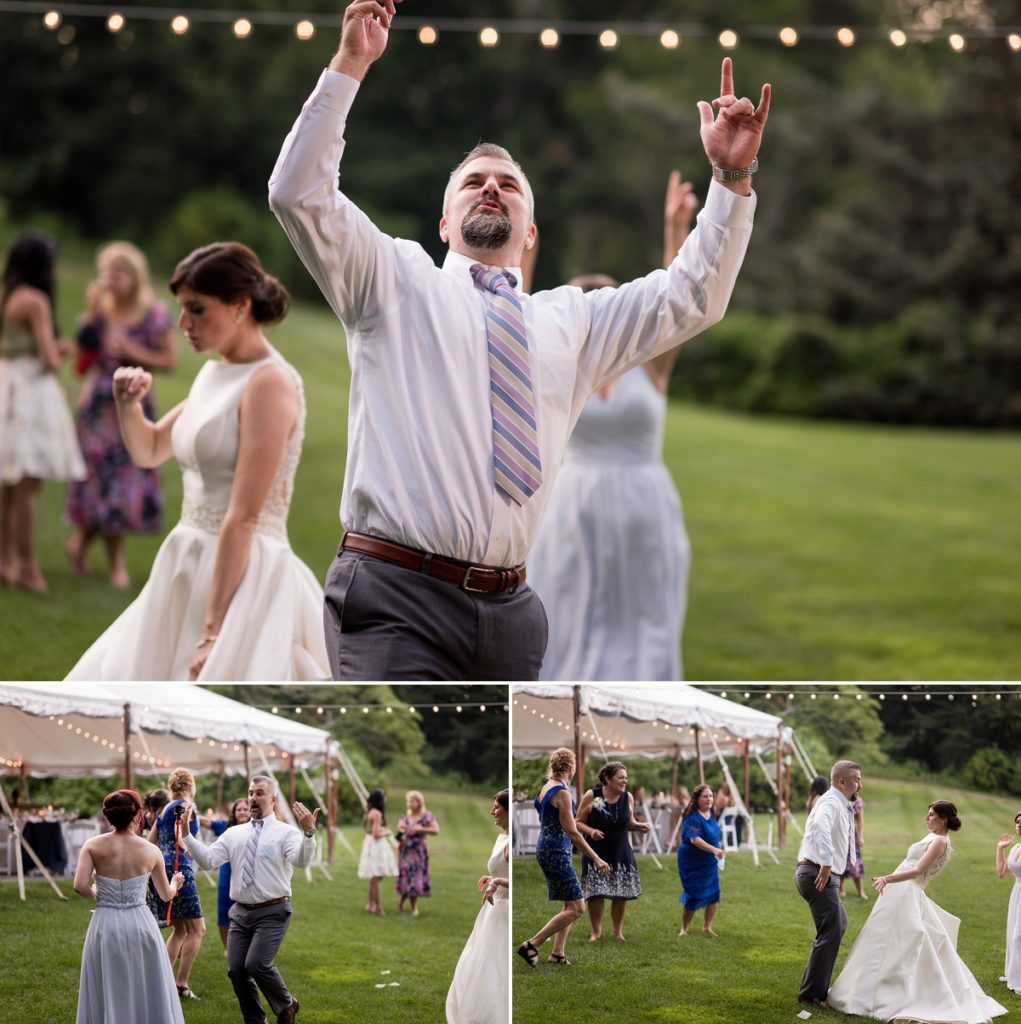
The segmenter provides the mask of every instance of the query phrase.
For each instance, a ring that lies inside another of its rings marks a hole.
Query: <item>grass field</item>
[[[708,680],[1016,679],[1021,667],[1021,435],[881,428],[746,416],[671,403],[666,430],[666,459],[681,493],[694,551],[684,657],[688,678]],[[134,591],[115,593],[106,584],[101,554],[93,553],[94,574],[85,580],[71,576],[63,555],[62,486],[44,485],[40,519],[41,564],[53,592],[47,597],[0,591],[0,675],[14,679],[61,678],[145,581],[160,538],[131,538],[128,547]],[[346,443],[348,374],[342,333],[331,314],[322,307],[299,305],[271,338],[303,374],[309,410],[307,434],[290,521],[291,544],[319,577],[325,575],[341,531],[337,515]],[[200,361],[186,350],[175,374],[157,380],[158,407],[165,410],[185,395]],[[63,271],[61,319],[66,328],[74,322],[88,273],[83,265],[68,262]],[[181,479],[175,465],[163,468],[167,530],[177,518]],[[70,391],[76,388],[65,367],[63,378]]]
[[[393,880],[383,883],[385,919],[363,913],[367,884],[356,879],[356,860],[338,846],[331,882],[317,871],[313,886],[297,871],[293,881],[294,917],[277,962],[285,979],[301,1004],[301,1024],[346,1024],[371,1020],[396,1024],[443,1021],[446,994],[458,958],[481,905],[475,883],[484,871],[497,832],[488,816],[491,795],[430,793],[429,804],[441,826],[441,835],[429,838],[433,897],[420,901],[421,917],[393,912]],[[93,905],[75,895],[68,879],[59,883],[71,902],[59,902],[45,881],[30,881],[27,903],[19,902],[16,883],[0,884],[0,1005],[3,1024],[66,1024],[75,1018],[81,948]],[[215,923],[216,890],[199,881],[208,928],[191,981],[200,1000],[184,1007],[187,1024],[219,1024],[240,1019]],[[361,847],[360,826],[348,824],[343,831],[357,851]]]
[[[730,854],[721,880],[722,900],[715,924],[719,939],[703,937],[699,913],[687,938],[678,938],[680,889],[674,857],[659,858],[664,870],[658,870],[650,857],[639,858],[644,896],[630,904],[625,925],[626,944],[605,938],[589,945],[587,916],[577,923],[567,946],[573,966],[561,969],[544,963],[551,944],[544,946],[541,966],[533,972],[516,956],[512,968],[515,1024],[573,1024],[580,1019],[609,1024],[637,1021],[665,1024],[788,1024],[802,1008],[795,1000],[814,931],[810,912],[792,884],[799,835],[792,829],[788,848],[779,854],[779,866],[766,855],[757,869],[748,853]],[[943,797],[956,802],[964,828],[952,837],[954,856],[945,871],[929,886],[928,896],[962,920],[958,950],[984,990],[1011,1011],[1008,1021],[1021,1012],[1021,1000],[998,981],[1004,967],[1004,939],[1010,883],[996,878],[994,867],[996,838],[1010,829],[1017,801],[943,788],[938,793],[921,783],[877,781],[865,776],[865,874],[892,873],[910,844],[925,835],[923,819],[929,801]],[[515,945],[537,930],[559,905],[547,901],[545,884],[533,858],[513,861],[513,940]],[[868,903],[858,899],[851,884],[845,904],[850,921],[837,966],[837,973],[872,906],[875,892]],[[812,1012],[815,1024],[836,1024],[852,1019],[831,1009]]]

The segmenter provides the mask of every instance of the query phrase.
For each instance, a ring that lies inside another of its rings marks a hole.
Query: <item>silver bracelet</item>
[[[218,635],[213,635],[200,640],[195,646],[196,649],[200,649],[205,646],[213,643],[218,639]]]

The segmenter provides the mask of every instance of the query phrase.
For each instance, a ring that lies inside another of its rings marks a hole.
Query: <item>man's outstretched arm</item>
[[[339,48],[329,66],[330,70],[344,74],[360,82],[364,80],[370,66],[381,57],[387,45],[389,29],[396,11],[395,4],[402,0],[356,0],[345,11]]]

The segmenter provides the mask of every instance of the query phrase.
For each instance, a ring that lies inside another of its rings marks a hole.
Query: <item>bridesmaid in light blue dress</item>
[[[178,994],[159,928],[145,902],[146,886],[150,876],[160,897],[169,901],[185,880],[179,872],[168,882],[161,851],[137,834],[143,820],[141,799],[134,790],[117,790],[104,798],[103,813],[116,831],[92,838],[82,848],[73,882],[76,893],[97,903],[86,935],[83,950],[76,1024],[185,1024]]]

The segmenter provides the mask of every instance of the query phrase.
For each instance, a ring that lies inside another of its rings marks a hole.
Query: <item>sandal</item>
[[[539,961],[539,951],[530,940],[527,940],[516,949],[517,954],[523,958],[529,967],[534,969],[538,967]]]
[[[186,985],[176,985],[179,997],[183,1000],[197,1000],[200,998]]]
[[[551,953],[548,959],[548,963],[560,965],[571,966],[571,961],[563,954]]]

